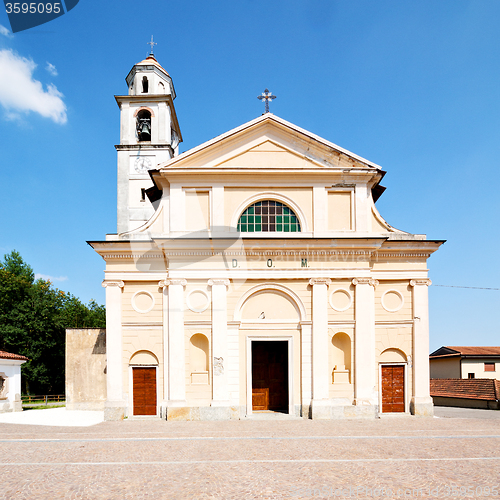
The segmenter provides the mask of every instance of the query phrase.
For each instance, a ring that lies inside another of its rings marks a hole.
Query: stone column
[[[164,324],[164,342],[168,358],[167,366],[164,368],[166,372],[164,376],[168,387],[167,398],[167,407],[186,407],[185,352],[184,311],[184,288],[187,283],[185,279],[168,279],[159,282],[159,286],[168,287],[168,291],[164,290],[163,296],[168,298],[168,302],[164,302],[164,312],[167,308],[168,326],[166,330]]]
[[[379,283],[378,281],[370,278],[354,278],[351,283],[355,286],[355,335],[354,344],[355,348],[354,363],[354,404],[357,406],[378,406],[378,396],[376,388],[375,340],[375,316],[374,289]]]
[[[213,374],[212,381],[212,399],[211,406],[229,406],[229,396],[227,370],[228,370],[227,327],[227,288],[230,283],[229,279],[209,279],[208,284],[212,289],[212,370]]]
[[[428,287],[432,281],[428,279],[410,280],[410,284],[413,288],[412,300],[413,304],[413,379],[413,395],[410,402],[410,409],[412,414],[423,416],[433,416],[433,402],[430,396],[429,351],[429,322],[428,299]]]
[[[123,357],[122,342],[122,311],[121,296],[124,282],[119,280],[104,280],[102,285],[106,290],[106,355],[107,361],[106,374],[107,396],[105,407],[104,416],[105,420],[120,420],[124,418],[126,405],[123,395],[123,365],[122,361]]]
[[[313,419],[326,419],[330,418],[331,409],[329,399],[328,355],[328,298],[327,294],[329,285],[332,281],[327,278],[312,278],[309,282],[312,288],[312,408],[311,415]]]

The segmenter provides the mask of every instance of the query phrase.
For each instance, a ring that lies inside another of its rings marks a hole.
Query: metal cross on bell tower
[[[263,99],[265,102],[265,113],[269,113],[269,102],[270,100],[274,100],[276,97],[266,88],[264,92],[259,96],[257,98],[262,101]]]
[[[157,45],[157,43],[153,41],[153,34],[151,37],[151,41],[146,43],[149,45],[150,45],[150,55],[154,55],[154,45]]]

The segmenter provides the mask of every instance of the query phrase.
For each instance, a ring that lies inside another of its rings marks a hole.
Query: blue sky
[[[17,249],[38,274],[52,277],[55,285],[87,301],[93,298],[104,304],[103,275],[104,261],[84,242],[103,239],[105,234],[116,232],[116,153],[113,146],[119,142],[119,111],[112,95],[126,93],[125,77],[133,65],[147,56],[149,38],[154,34],[156,57],[173,78],[177,96],[175,104],[184,140],[182,152],[262,114],[263,106],[256,98],[267,86],[277,97],[270,111],[382,166],[388,172],[383,182],[387,189],[376,205],[391,226],[415,233],[426,233],[429,238],[449,240],[428,262],[433,284],[500,289],[497,179],[500,153],[500,2],[496,0],[450,0],[409,2],[380,0],[222,1],[138,1],[100,2],[81,0],[71,12],[45,25],[12,35],[6,13],[0,12],[0,132],[2,179],[0,186],[0,255]],[[500,291],[431,286],[430,290],[431,350],[443,345],[499,345]]]

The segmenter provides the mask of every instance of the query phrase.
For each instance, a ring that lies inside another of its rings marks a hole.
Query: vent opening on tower
[[[148,89],[149,85],[148,80],[146,76],[144,76],[142,80],[143,93],[148,93]]]

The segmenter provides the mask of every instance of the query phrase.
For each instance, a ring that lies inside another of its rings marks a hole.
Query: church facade
[[[429,389],[428,257],[443,243],[395,229],[382,218],[374,204],[384,189],[380,183],[385,172],[377,165],[272,114],[267,113],[180,155],[178,145],[182,138],[173,103],[175,92],[171,78],[152,55],[135,65],[127,77],[128,95],[116,96],[121,115],[121,131],[118,151],[118,232],[89,243],[105,261],[106,315],[106,392],[105,417],[111,420],[136,415],[154,415],[171,420],[248,418],[265,411],[298,417],[328,419],[352,417],[373,417],[381,413],[433,414]]]

